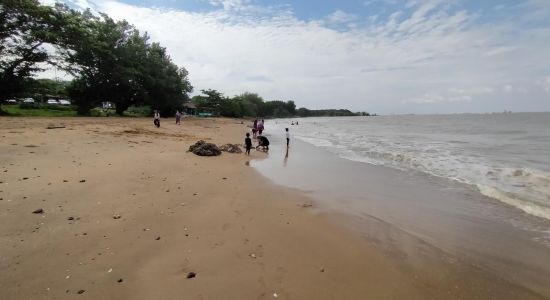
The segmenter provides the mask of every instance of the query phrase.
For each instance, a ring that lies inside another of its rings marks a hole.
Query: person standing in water
[[[161,127],[160,126],[160,114],[158,110],[155,110],[154,113],[154,123],[157,128]]]
[[[289,147],[289,143],[290,139],[289,129],[287,128],[285,128],[286,134],[286,142],[287,148]]]

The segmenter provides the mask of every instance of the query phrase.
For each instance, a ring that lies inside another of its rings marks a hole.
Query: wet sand
[[[202,139],[218,144],[241,143],[247,128],[238,121],[226,119],[184,119],[182,127],[163,119],[161,129],[154,128],[150,119],[108,118],[0,118],[0,299],[192,299],[438,299],[537,299],[544,298],[523,287],[514,285],[444,256],[430,247],[417,247],[417,241],[409,235],[393,233],[391,227],[374,224],[372,228],[388,228],[387,240],[413,245],[418,252],[420,266],[412,268],[398,257],[402,254],[363,237],[348,227],[340,214],[319,210],[314,195],[272,184],[249,166],[251,158],[268,161],[272,154],[253,151],[251,156],[225,153],[218,157],[199,157],[185,151],[197,140]]]
[[[290,149],[285,149],[284,133],[272,134],[271,140],[273,144],[269,159],[254,162],[253,166],[266,176],[279,185],[299,189],[310,195],[322,210],[341,213],[348,221],[348,225],[355,231],[360,232],[373,244],[389,253],[395,253],[400,264],[405,265],[413,272],[424,272],[431,269],[424,266],[438,262],[432,258],[439,257],[451,276],[459,278],[464,272],[494,279],[480,285],[487,288],[505,291],[508,285],[521,286],[545,297],[550,297],[550,221],[526,214],[517,209],[480,194],[470,186],[418,172],[404,171],[347,160],[294,138]],[[457,286],[465,286],[467,279],[457,281]],[[445,266],[445,261],[460,262],[453,265]]]

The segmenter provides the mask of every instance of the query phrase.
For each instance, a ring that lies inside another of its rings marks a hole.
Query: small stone
[[[64,179],[63,182],[65,182],[65,183],[69,181]]]
[[[22,180],[26,180],[30,178],[27,177],[23,177]]]
[[[72,221],[73,219],[74,221],[74,217],[70,216],[72,217],[68,217],[68,220]]]
[[[162,237],[158,236],[154,239],[156,240],[160,240],[161,238]]]
[[[121,278],[117,280],[118,283],[122,283],[123,281],[123,279]]]
[[[249,255],[250,257],[255,259],[256,258],[257,258],[255,254],[254,255],[253,253]]]
[[[222,180],[227,180],[227,177],[223,177]]]
[[[189,272],[186,277],[187,277],[187,279],[195,278],[196,277],[196,273],[194,272]]]
[[[83,179],[78,182],[83,183],[87,181]]]
[[[322,268],[321,267],[320,272],[324,273],[322,272],[325,272],[325,270],[326,269]]]
[[[113,215],[113,219],[120,219],[121,217],[122,216],[118,214],[114,214],[116,215]]]
[[[82,289],[77,292],[78,294],[82,294],[86,291],[84,290],[82,290]]]
[[[32,212],[34,214],[43,214],[44,212],[44,210],[40,208],[41,209],[37,209]]]

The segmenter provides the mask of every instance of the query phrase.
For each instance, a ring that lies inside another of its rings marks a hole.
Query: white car
[[[4,101],[6,102],[4,103],[9,104],[17,104],[17,100],[13,99],[8,99]]]
[[[23,103],[35,103],[35,100],[32,98],[25,98],[24,100],[23,98]]]
[[[53,105],[57,105],[60,104],[57,100],[53,99],[48,99],[47,102],[47,104]]]
[[[71,105],[71,102],[67,100],[63,99],[61,99],[58,101],[60,105]]]

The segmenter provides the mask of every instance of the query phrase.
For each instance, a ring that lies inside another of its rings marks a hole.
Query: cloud
[[[126,19],[166,47],[176,63],[187,68],[196,91],[212,88],[231,96],[246,91],[256,92],[266,99],[295,100],[298,106],[314,108],[344,107],[355,110],[385,113],[433,112],[430,105],[438,103],[437,112],[456,112],[501,111],[500,102],[506,102],[509,110],[550,110],[550,105],[538,93],[550,67],[550,29],[543,23],[520,27],[508,18],[486,21],[478,14],[446,1],[408,1],[406,6],[391,5],[392,11],[374,17],[353,15],[337,9],[329,17],[307,20],[296,18],[291,7],[274,7],[253,5],[247,1],[235,0],[210,0],[216,9],[204,12],[190,12],[173,9],[134,6],[113,0],[96,0],[89,4],[117,19]],[[334,22],[352,22],[358,26],[335,30],[327,20]],[[511,97],[521,90],[533,98],[529,103]],[[529,8],[512,11],[518,18],[532,13]]]
[[[346,13],[340,10],[336,10],[331,14],[327,17],[328,22],[334,24],[347,23],[353,21],[357,19],[356,15]]]

